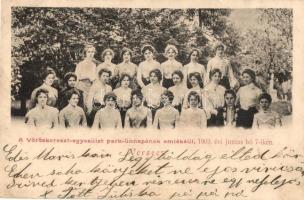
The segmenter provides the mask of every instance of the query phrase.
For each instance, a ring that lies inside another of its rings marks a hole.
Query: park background
[[[23,116],[26,112],[27,102],[33,89],[37,87],[42,83],[41,72],[49,67],[54,69],[57,75],[56,88],[61,90],[63,77],[66,72],[74,71],[77,63],[81,61],[84,57],[83,49],[86,44],[94,44],[97,51],[95,58],[97,63],[102,62],[100,56],[102,51],[107,48],[112,48],[116,54],[113,61],[116,65],[122,61],[120,52],[123,47],[128,47],[134,51],[132,61],[137,64],[143,60],[140,49],[143,44],[152,44],[157,49],[156,60],[163,63],[166,59],[163,55],[166,44],[175,44],[179,51],[177,60],[186,65],[189,61],[189,52],[193,47],[198,48],[203,52],[200,61],[206,68],[208,60],[214,55],[213,48],[220,41],[226,46],[226,54],[232,65],[236,77],[240,80],[240,74],[244,68],[251,68],[255,70],[257,75],[257,82],[266,92],[269,87],[269,71],[281,68],[292,74],[293,62],[292,50],[293,34],[293,16],[292,9],[151,9],[117,8],[50,8],[28,7],[12,7],[11,64],[11,112],[13,116]],[[283,115],[288,117],[291,113],[285,101],[279,101],[272,104],[273,109]]]

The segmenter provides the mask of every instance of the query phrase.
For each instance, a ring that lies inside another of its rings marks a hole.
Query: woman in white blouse
[[[211,115],[210,114],[210,119],[208,119],[208,127],[216,126],[219,117],[218,114],[218,109],[224,106],[224,94],[226,89],[222,86],[219,84],[221,77],[221,72],[219,69],[215,68],[210,71],[209,77],[211,81],[206,85],[202,93],[203,102],[203,106]]]
[[[253,70],[249,69],[245,69],[242,73],[242,78],[245,85],[240,88],[237,93],[237,103],[241,104],[240,105],[240,108],[237,119],[236,124],[237,127],[250,128],[252,127],[253,122],[254,114],[258,112],[256,106],[258,103],[258,99],[261,93],[262,93],[261,89],[256,86],[255,83],[255,73]]]
[[[198,72],[194,72],[189,74],[189,81],[191,85],[191,88],[186,91],[185,97],[187,97],[191,91],[194,91],[200,95],[202,95],[203,89],[203,85],[201,77],[199,73]],[[183,107],[184,108],[189,108],[189,103],[187,98],[184,98]],[[199,107],[202,107],[202,104],[201,99],[200,97]]]
[[[76,85],[76,89],[77,88],[83,92],[83,98],[84,102],[86,102],[89,91],[93,83],[96,79],[97,78],[96,73],[96,63],[97,63],[94,57],[96,51],[94,46],[92,45],[87,45],[84,50],[85,52],[85,59],[77,64],[75,71],[78,81]]]
[[[201,53],[199,49],[195,48],[190,52],[190,62],[186,65],[184,67],[185,72],[187,79],[187,87],[190,88],[191,86],[190,82],[189,81],[189,74],[191,73],[198,72],[200,75],[204,83],[205,81],[205,79],[209,77],[205,77],[206,75],[206,71],[204,66],[198,62],[199,58],[201,55]]]

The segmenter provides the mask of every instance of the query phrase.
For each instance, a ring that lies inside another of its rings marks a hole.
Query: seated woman
[[[25,123],[29,125],[30,126],[38,127],[39,128],[53,128],[57,126],[58,126],[58,113],[59,113],[58,109],[47,105],[48,99],[48,91],[42,88],[38,89],[35,93],[35,105],[36,105],[33,109],[29,110],[25,117]]]
[[[186,94],[185,92],[185,97],[189,97],[187,96],[191,93],[190,92],[194,91],[200,95],[202,94],[203,90],[203,83],[200,74],[198,72],[194,72],[189,74],[189,81],[191,85],[191,88],[187,90]],[[184,98],[183,107],[184,109],[189,108],[189,105],[188,98]],[[199,102],[199,107],[202,107],[202,102]]]
[[[153,46],[149,45],[144,45],[141,51],[141,52],[144,56],[145,60],[139,64],[137,72],[137,81],[141,89],[142,88],[143,88],[150,83],[149,75],[150,71],[154,70],[155,69],[159,69],[160,71],[160,63],[155,60],[154,59],[155,50]]]
[[[132,107],[127,111],[125,119],[125,128],[137,128],[135,129],[142,128],[148,128],[152,126],[152,114],[150,110],[142,105],[143,99],[143,95],[140,90],[134,90],[136,91],[132,91],[131,97],[132,101]]]
[[[105,69],[101,69],[98,74],[99,80],[94,83],[90,89],[87,100],[87,113],[89,114],[88,117],[88,125],[91,126],[95,115],[98,110],[105,106],[104,97],[105,94],[112,91],[112,88],[107,83],[111,74],[111,72],[109,70]]]
[[[258,98],[262,92],[260,88],[258,88],[255,84],[255,73],[253,70],[249,69],[245,69],[242,74],[244,85],[238,90],[237,95],[237,104],[240,104],[240,109],[238,113],[238,117],[236,122],[236,126],[239,127],[247,128],[251,128],[252,126],[254,114],[258,112],[256,107],[258,103]]]
[[[80,93],[76,90],[70,90],[70,91],[66,93],[66,97],[68,100],[68,105],[66,106],[60,111],[59,116],[59,122],[61,126],[66,128],[73,127],[71,128],[79,127],[83,126],[83,127],[87,126],[87,122],[85,114],[83,108],[81,108],[78,104],[80,97]]]
[[[259,108],[260,106],[259,112],[254,115],[253,124],[252,128],[273,128],[282,126],[281,118],[278,113],[275,112],[270,109],[270,107],[272,100],[271,96],[267,93],[264,93],[259,96]]]
[[[132,62],[131,60],[132,56],[132,52],[131,49],[127,48],[123,48],[121,54],[121,56],[123,60],[120,64],[117,65],[119,73],[120,80],[123,74],[128,74],[130,77],[130,87],[132,90],[136,90],[138,88],[137,79],[136,81],[137,69],[137,65]]]
[[[184,67],[185,74],[187,82],[187,88],[191,88],[191,85],[189,81],[189,76],[191,73],[198,72],[200,75],[204,83],[206,78],[209,78],[207,77],[206,76],[206,71],[204,66],[198,62],[199,58],[201,54],[201,52],[199,49],[195,48],[191,50],[190,55],[190,62],[186,65]]]
[[[236,99],[236,95],[234,91],[232,90],[226,90],[224,95],[225,103],[223,107],[219,107],[217,110],[218,112],[215,124],[215,126],[220,126],[235,127],[238,115],[239,108],[235,105]]]
[[[101,57],[104,62],[98,65],[96,71],[97,72],[96,75],[102,69],[106,69],[110,71],[111,73],[108,84],[114,89],[119,80],[119,71],[117,65],[116,66],[113,62],[112,64],[112,60],[114,57],[114,51],[111,49],[106,49],[101,53]]]
[[[160,104],[160,99],[161,95],[166,89],[160,85],[160,82],[162,79],[161,71],[158,69],[154,69],[149,73],[151,83],[146,86],[142,89],[142,91],[144,98],[144,105],[148,107],[151,110],[152,114],[152,122],[154,119],[154,117],[157,109],[159,109],[161,105]]]
[[[123,128],[124,126],[125,116],[127,111],[131,106],[131,95],[132,89],[128,86],[130,86],[131,77],[127,74],[122,74],[120,80],[120,84],[121,86],[113,91],[117,97],[117,105],[121,115],[122,122]]]
[[[36,94],[38,90],[43,89],[48,91],[48,98],[47,105],[54,107],[56,106],[58,97],[58,90],[53,87],[52,86],[54,82],[56,75],[54,71],[55,70],[46,70],[42,75],[43,83],[42,85],[35,89],[33,91],[31,95],[31,101],[30,99],[29,109],[35,107],[36,103]]]
[[[168,59],[168,60],[162,63],[160,67],[161,67],[161,69],[163,77],[162,86],[167,89],[173,86],[172,73],[177,70],[182,70],[183,65],[175,59],[178,53],[178,52],[177,48],[173,45],[167,45],[167,47],[165,49],[165,55]]]
[[[207,111],[207,112],[211,114],[210,119],[208,119],[208,124],[207,122],[208,127],[217,126],[218,117],[218,108],[220,108],[224,106],[224,94],[226,89],[223,86],[219,85],[219,84],[221,77],[221,72],[219,69],[215,68],[210,71],[209,77],[211,81],[207,84],[203,90],[202,95],[203,100],[204,104],[203,106]]]
[[[201,99],[200,94],[194,91],[191,91],[188,95],[187,97],[189,104],[190,107],[188,109],[184,109],[181,114],[181,118],[180,119],[182,128],[183,127],[187,127],[201,128],[206,128],[207,126],[207,114],[205,110],[199,108],[199,103],[200,105]]]
[[[115,110],[117,96],[112,92],[106,93],[104,97],[105,107],[101,109],[97,112],[95,116],[94,121],[92,128],[99,129],[105,129],[110,128],[117,129],[122,128],[121,119],[119,111],[116,108]]]
[[[177,70],[179,71],[175,71],[172,73],[172,77],[174,85],[175,86],[170,87],[168,90],[172,92],[174,96],[174,98],[172,102],[172,106],[175,108],[181,113],[182,109],[182,105],[184,100],[185,95],[188,90],[184,84],[183,83],[184,76],[182,72],[183,71]]]
[[[159,129],[174,129],[177,125],[179,122],[179,112],[172,106],[172,102],[174,98],[174,96],[172,92],[167,90],[161,95],[161,99],[163,106],[164,107],[156,111],[155,119],[154,120],[153,124],[154,128]]]
[[[72,91],[77,91],[79,94],[79,100],[77,105],[84,109],[84,105],[83,92],[75,87],[76,86],[77,78],[76,74],[72,72],[68,72],[64,77],[64,81],[66,85],[64,89],[59,93],[58,98],[58,106],[59,110],[61,110],[69,104],[69,96]]]

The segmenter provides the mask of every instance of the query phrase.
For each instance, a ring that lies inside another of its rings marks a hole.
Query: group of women
[[[143,46],[141,50],[144,60],[138,66],[131,61],[133,51],[124,47],[121,52],[122,62],[117,65],[111,62],[115,53],[110,49],[105,49],[101,55],[103,62],[97,66],[94,58],[96,49],[91,45],[85,46],[85,59],[76,66],[75,72],[68,72],[64,77],[65,87],[60,93],[52,86],[56,75],[53,70],[47,70],[43,77],[43,84],[32,92],[30,108],[26,116],[26,123],[33,126],[53,128],[57,126],[68,127],[74,127],[85,126],[102,129],[107,128],[130,128],[153,127],[157,129],[171,129],[179,127],[192,127],[199,128],[227,126],[248,128],[255,127],[274,127],[281,126],[281,120],[278,114],[270,110],[271,96],[263,92],[255,85],[255,72],[249,68],[242,71],[242,81],[241,85],[234,76],[229,60],[224,57],[224,45],[220,44],[215,47],[215,57],[210,59],[206,68],[198,62],[201,53],[199,49],[193,49],[189,55],[189,63],[184,65],[175,59],[178,54],[177,46],[169,45],[164,49],[167,60],[161,64],[154,59],[155,51],[154,47],[150,45]]]

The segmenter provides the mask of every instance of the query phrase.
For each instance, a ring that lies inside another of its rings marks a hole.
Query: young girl
[[[198,128],[206,128],[207,126],[207,115],[205,110],[199,108],[199,105],[201,101],[200,94],[194,91],[191,91],[187,97],[189,104],[190,107],[188,109],[184,109],[181,114],[181,126],[193,127]]]
[[[185,73],[187,77],[187,87],[190,88],[191,86],[191,85],[189,81],[189,77],[190,73],[198,72],[200,75],[204,83],[206,78],[206,72],[205,68],[202,64],[198,63],[199,58],[201,54],[200,50],[195,48],[190,52],[190,62],[186,65],[184,67]]]
[[[105,107],[99,110],[96,114],[94,119],[93,128],[98,129],[114,128],[115,129],[122,128],[121,119],[119,111],[116,108],[115,110],[117,96],[112,92],[108,92],[104,97]]]
[[[141,62],[138,67],[137,76],[137,81],[140,87],[143,88],[150,83],[149,77],[149,73],[153,70],[155,69],[159,69],[160,71],[160,63],[154,60],[153,58],[155,53],[155,48],[150,45],[146,45],[142,47],[141,53],[144,55],[145,61]]]
[[[38,90],[43,89],[47,91],[48,91],[48,98],[47,105],[55,107],[57,102],[58,96],[58,90],[53,87],[52,86],[54,82],[56,76],[54,70],[46,70],[42,75],[43,83],[42,85],[35,89],[33,91],[31,95],[31,99],[29,107],[29,109],[35,107],[37,101],[36,100],[36,94]]]
[[[179,122],[179,112],[172,106],[172,102],[174,98],[174,96],[172,92],[167,90],[161,96],[161,100],[164,107],[158,110],[157,110],[153,124],[154,128],[159,129],[174,129],[177,125]]]
[[[259,105],[260,107],[259,112],[254,115],[253,124],[253,128],[273,128],[282,126],[282,124],[280,116],[275,112],[271,111],[270,107],[272,100],[271,96],[269,94],[265,93],[264,93],[259,96]]]
[[[148,128],[152,126],[152,114],[150,110],[142,105],[143,97],[143,95],[140,90],[134,90],[136,91],[132,91],[131,98],[132,96],[132,107],[127,111],[125,119],[125,128]]]
[[[112,91],[112,88],[107,83],[111,74],[111,72],[106,69],[101,69],[98,74],[99,80],[94,83],[91,88],[87,99],[87,105],[88,119],[88,123],[91,127],[96,111],[105,106],[104,97],[105,94]]]
[[[130,88],[133,90],[137,89],[137,83],[136,79],[137,69],[137,65],[131,62],[132,53],[131,49],[127,48],[123,48],[121,54],[121,58],[122,56],[123,62],[119,64],[118,65],[119,74],[120,80],[123,74],[127,74],[129,75],[131,79],[130,80]]]
[[[235,77],[229,60],[227,60],[224,56],[224,49],[225,49],[224,45],[220,43],[215,46],[215,57],[214,57],[210,60],[209,61],[207,65],[207,70],[206,74],[209,74],[212,69],[216,68],[220,69],[221,73],[221,77],[220,84],[226,88],[227,89],[229,89],[234,87],[237,85],[237,81]],[[205,85],[208,84],[209,80],[207,77],[204,82]]]
[[[47,105],[48,99],[48,91],[42,88],[39,88],[35,93],[35,104],[36,106],[27,113],[25,117],[25,121],[29,126],[33,126],[41,128],[53,128],[57,126],[58,124],[58,113],[59,113],[58,109]]]
[[[182,72],[183,71],[177,70],[172,73],[172,77],[174,85],[175,86],[170,87],[169,90],[170,91],[173,93],[174,97],[173,101],[172,102],[172,106],[175,108],[181,113],[182,109],[182,104],[184,100],[185,95],[187,91],[187,89],[185,85],[183,83],[184,76]]]
[[[161,69],[163,76],[162,86],[168,89],[168,88],[173,86],[174,84],[172,78],[172,73],[177,70],[182,70],[182,64],[174,59],[177,57],[178,52],[177,48],[173,45],[167,45],[167,47],[165,49],[165,56],[169,59],[161,64]]]
[[[160,85],[160,81],[162,80],[162,75],[160,70],[159,69],[155,69],[151,71],[149,75],[151,83],[146,86],[142,89],[142,91],[144,98],[144,102],[147,107],[151,110],[152,114],[152,122],[154,119],[154,117],[157,109],[159,109],[161,105],[160,104],[160,99],[161,95],[166,89]]]
[[[252,126],[254,114],[258,112],[257,111],[256,105],[258,104],[258,98],[259,96],[262,92],[260,88],[256,87],[255,82],[255,73],[253,70],[249,69],[245,69],[242,74],[243,81],[245,85],[241,87],[237,93],[237,101],[240,105],[240,109],[238,114],[238,118],[236,122],[236,127],[251,128]]]
[[[89,91],[93,83],[96,79],[97,78],[96,73],[96,66],[97,62],[94,57],[96,51],[94,46],[92,45],[88,45],[84,47],[85,55],[85,59],[79,63],[77,65],[75,71],[76,77],[77,75],[78,81],[76,87],[83,92],[84,102],[86,102]]]
[[[200,95],[202,94],[203,90],[202,88],[203,86],[202,80],[200,74],[198,72],[194,72],[189,74],[189,81],[191,85],[191,88],[186,91],[185,97],[187,97],[188,96],[190,92],[194,91]],[[189,108],[189,105],[188,98],[184,98],[183,107],[184,108]],[[199,103],[199,107],[203,106],[202,105],[200,101]]]
[[[120,111],[122,122],[123,128],[124,126],[125,116],[127,111],[131,106],[131,95],[132,89],[128,86],[130,86],[131,77],[127,74],[122,74],[120,80],[120,84],[121,86],[113,91],[117,97],[117,104],[118,108]]]
[[[78,106],[80,106],[83,110],[84,108],[84,103],[83,96],[83,92],[75,87],[76,85],[77,80],[77,76],[76,74],[72,72],[68,72],[64,77],[64,81],[66,85],[64,89],[59,93],[58,100],[58,106],[59,110],[61,110],[66,106],[69,104],[69,93],[76,90],[79,94],[80,95],[79,97]]]
[[[224,96],[225,102],[224,106],[217,109],[218,111],[217,120],[215,124],[217,126],[221,126],[234,127],[236,126],[236,122],[238,115],[239,108],[235,105],[236,99],[236,95],[234,91],[232,90],[226,90]]]
[[[84,111],[81,107],[78,106],[78,104],[80,97],[80,93],[76,90],[70,90],[66,95],[69,104],[60,111],[59,116],[59,121],[61,126],[66,128],[71,127],[78,127],[83,126],[84,128],[87,124],[86,117]]]
[[[211,81],[207,84],[203,90],[202,95],[204,106],[203,106],[211,115],[209,120],[208,118],[208,127],[216,126],[219,119],[218,112],[218,108],[223,107],[224,105],[224,94],[226,89],[223,86],[219,85],[219,84],[221,77],[221,72],[219,69],[215,68],[210,71],[209,77]]]
[[[111,49],[106,49],[102,52],[101,57],[104,62],[98,65],[97,68],[97,74],[102,69],[106,69],[110,71],[111,73],[109,81],[109,85],[113,88],[115,88],[116,84],[118,83],[118,79],[119,73],[117,65],[116,66],[113,62],[112,64],[112,60],[114,57],[114,51]]]

